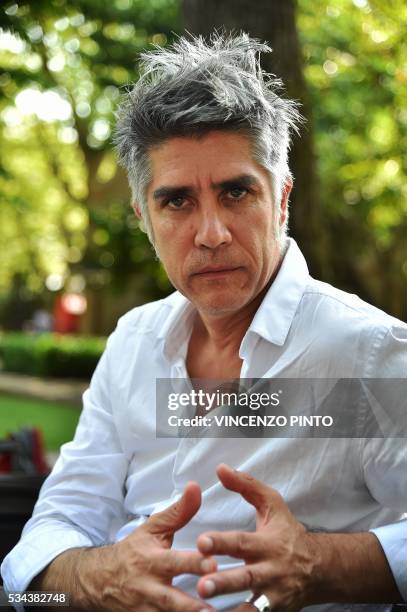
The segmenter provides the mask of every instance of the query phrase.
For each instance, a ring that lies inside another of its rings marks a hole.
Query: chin
[[[239,295],[239,299],[236,299],[236,294],[234,295],[213,297],[213,299],[192,300],[198,310],[212,316],[228,314],[238,311],[244,307],[247,302],[244,300],[242,295]]]

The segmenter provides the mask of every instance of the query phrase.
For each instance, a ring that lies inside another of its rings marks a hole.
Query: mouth
[[[215,266],[214,266],[208,266],[204,268],[193,274],[194,277],[205,278],[217,278],[228,275],[241,269],[240,267]]]

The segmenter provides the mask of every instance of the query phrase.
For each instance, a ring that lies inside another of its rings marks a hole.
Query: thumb
[[[217,469],[217,474],[224,487],[232,491],[239,493],[249,503],[255,507],[261,518],[268,518],[272,515],[286,508],[286,504],[280,494],[274,489],[266,485],[249,474],[235,470],[225,464],[220,464]]]
[[[197,482],[192,481],[188,482],[180,499],[166,509],[151,516],[145,525],[148,530],[151,534],[172,534],[186,525],[198,511],[201,505],[201,489]]]

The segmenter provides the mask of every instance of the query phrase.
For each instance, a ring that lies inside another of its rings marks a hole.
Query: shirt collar
[[[192,331],[192,322],[196,312],[196,308],[187,298],[177,291],[164,301],[171,307],[165,320],[157,334],[158,339],[163,341],[163,350],[168,359],[172,360],[177,356],[186,357],[181,353],[185,353],[185,345]]]
[[[308,267],[302,254],[294,239],[289,238],[289,245],[277,275],[264,298],[254,317],[250,326],[243,339],[240,354],[244,357],[249,344],[251,344],[254,334],[262,337],[272,343],[282,346],[285,341],[296,311],[309,279]],[[171,306],[171,310],[157,335],[164,343],[164,351],[169,359],[174,359],[175,356],[185,352],[185,345],[192,331],[192,322],[196,312],[195,306],[179,292],[175,292],[165,301]]]
[[[284,344],[295,314],[309,279],[308,268],[304,257],[294,239],[289,238],[289,245],[277,275],[270,287],[255,315],[242,343],[242,348],[246,338],[251,334],[257,334],[272,343],[280,346]]]

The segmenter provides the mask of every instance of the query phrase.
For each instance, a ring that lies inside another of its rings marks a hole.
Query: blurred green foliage
[[[81,273],[90,288],[124,290],[129,274],[146,274],[144,299],[168,292],[169,285],[155,260],[147,239],[138,229],[138,224],[129,205],[129,191],[124,173],[117,168],[110,140],[115,108],[121,93],[129,82],[137,78],[137,59],[141,50],[153,44],[164,44],[173,37],[172,30],[178,29],[176,0],[155,0],[146,4],[143,0],[119,0],[109,3],[93,0],[6,2],[0,10],[0,118],[0,249],[2,253],[2,265],[0,269],[0,302],[10,288],[16,273],[24,278],[22,299],[45,290],[44,282],[49,275],[60,276],[65,284],[70,275]]]
[[[404,176],[406,165],[407,85],[405,36],[407,21],[407,6],[403,1],[352,0],[299,0],[298,23],[305,62],[305,74],[310,93],[314,117],[315,133],[324,217],[329,220],[328,229],[332,244],[331,261],[333,265],[331,281],[342,287],[361,293],[363,297],[401,317],[407,317],[407,186]]]
[[[45,449],[54,452],[59,451],[62,444],[72,440],[80,414],[79,410],[65,404],[3,394],[0,394],[0,438],[6,438],[10,433],[18,431],[23,427],[38,428],[43,433]]]
[[[2,333],[0,337],[0,355],[1,365],[4,370],[40,376],[67,378],[90,379],[93,373],[105,346],[105,340],[101,338],[64,336],[53,334],[30,335],[21,333]]]
[[[45,283],[49,275],[59,276],[66,285],[72,275],[82,275],[88,287],[108,291],[124,292],[131,276],[142,276],[141,295],[134,297],[134,303],[160,297],[171,288],[129,206],[129,192],[124,174],[117,167],[110,140],[116,105],[127,84],[137,78],[137,56],[142,49],[171,41],[181,29],[178,0],[111,0],[62,0],[8,1],[0,11],[0,119],[0,246],[2,257],[0,272],[0,302],[6,298],[17,272],[23,278],[25,295],[46,294]],[[404,38],[407,8],[403,0],[298,0],[298,24],[305,60],[305,73],[313,105],[322,200],[329,233],[331,274],[328,280],[353,291],[399,316],[407,315],[407,292],[403,291],[407,274],[406,231],[407,189],[402,177],[406,139],[406,83]]]

